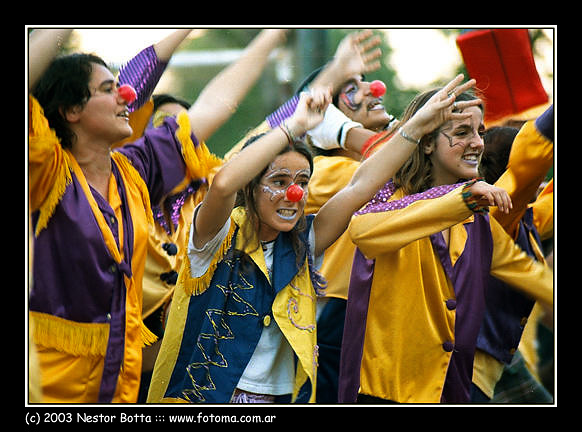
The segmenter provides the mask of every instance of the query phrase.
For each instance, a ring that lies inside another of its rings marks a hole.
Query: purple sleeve
[[[158,203],[179,184],[186,177],[186,168],[182,152],[182,146],[175,135],[178,126],[174,117],[168,117],[160,127],[147,130],[143,137],[116,150],[125,155],[132,163],[146,183],[150,196],[151,204],[154,205]],[[195,146],[199,145],[196,138],[192,133],[191,137]]]
[[[121,67],[119,74],[119,84],[129,84],[137,91],[137,99],[128,106],[131,113],[141,107],[151,96],[155,88],[167,66],[168,62],[159,61],[153,45],[146,48],[140,52],[127,63]]]
[[[266,119],[271,129],[276,127],[293,114],[297,106],[299,99],[299,95],[297,94],[290,99],[282,105],[275,111],[269,115]]]
[[[366,206],[354,213],[355,216],[371,213],[377,213],[403,209],[416,202],[422,200],[427,200],[441,197],[456,189],[467,182],[463,182],[455,184],[436,186],[422,192],[404,196],[403,198],[396,200],[388,201],[397,189],[391,179],[383,188],[379,190],[375,196],[370,200]]]
[[[535,124],[536,127],[541,134],[545,136],[548,140],[553,141],[554,139],[554,114],[553,103],[547,110],[536,119]]]

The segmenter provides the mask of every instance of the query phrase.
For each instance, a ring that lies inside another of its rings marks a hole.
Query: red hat
[[[536,111],[542,112],[547,107],[549,100],[548,96],[542,85],[534,62],[528,30],[524,29],[486,29],[466,32],[459,35],[456,40],[470,77],[476,79],[476,87],[481,91],[485,106],[485,115],[484,122],[488,127],[499,124],[511,119],[529,120],[523,116],[537,118]]]

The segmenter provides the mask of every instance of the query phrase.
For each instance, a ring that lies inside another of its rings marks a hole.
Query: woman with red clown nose
[[[118,93],[128,106],[130,104],[137,99],[137,94],[135,90],[132,86],[128,84],[123,84],[125,85],[121,85],[118,89]]]
[[[381,51],[378,46],[382,40],[370,30],[352,32],[340,42],[332,59],[324,66],[313,71],[303,82],[294,96],[271,114],[252,131],[247,134],[247,138],[277,127],[293,114],[299,100],[300,92],[308,87],[331,87],[332,103],[328,106],[323,123],[307,132],[307,142],[311,144],[314,153],[312,174],[309,184],[309,190],[304,192],[301,198],[305,200],[305,214],[315,214],[332,196],[346,186],[359,165],[366,142],[371,142],[367,156],[380,147],[376,142],[376,133],[384,142],[394,129],[395,117],[385,111],[382,100],[387,88],[380,80],[369,82],[363,76],[380,68]],[[339,356],[343,327],[343,321],[353,255],[355,247],[346,233],[326,250],[321,272],[328,282],[324,295],[317,299],[319,357],[317,396],[317,403],[337,403],[337,379],[339,372]],[[247,141],[243,138],[224,158],[228,161]]]
[[[284,119],[292,114],[301,89],[325,84],[332,88],[332,101],[321,124],[307,133],[307,141],[312,144],[315,156],[313,160],[314,169],[309,184],[305,207],[306,214],[315,214],[334,195],[347,185],[360,163],[365,143],[370,140],[366,157],[381,146],[375,144],[377,134],[386,142],[396,122],[393,116],[384,110],[383,99],[386,94],[386,86],[381,80],[367,81],[365,75],[373,72],[380,67],[380,37],[368,29],[348,34],[339,44],[333,58],[324,66],[312,72],[303,82],[294,98],[267,117],[267,123],[272,128],[277,127]],[[346,304],[351,270],[355,248],[348,234],[344,233],[326,251],[320,271],[327,281],[327,287],[323,296],[317,299],[319,357],[317,397],[317,403],[337,403],[340,353]]]
[[[160,127],[146,132],[142,138],[113,150],[114,145],[132,134],[129,118],[129,104],[139,102],[144,95],[139,87],[125,82],[120,86],[102,58],[87,54],[73,54],[54,58],[59,42],[70,35],[71,30],[35,30],[30,34],[29,95],[29,199],[34,240],[34,273],[29,305],[30,329],[38,354],[43,403],[133,403],[137,401],[142,363],[142,348],[157,340],[142,322],[142,288],[149,227],[153,222],[151,203],[158,202],[178,186],[207,176],[210,170],[222,162],[198,139],[207,135],[229,116],[230,112],[213,115],[215,109],[226,110],[205,102],[217,88],[229,87],[229,83],[217,82],[203,101],[175,118],[167,118]],[[233,82],[229,95],[244,95],[260,73],[263,60],[281,39],[281,33],[261,33],[250,45],[247,52],[229,71],[244,78]]]
[[[461,74],[401,128],[400,132],[358,168],[348,185],[328,200],[316,215],[304,215],[306,194],[298,192],[296,187],[306,190],[313,168],[311,154],[300,137],[320,123],[331,100],[330,88],[302,92],[295,113],[279,126],[248,141],[241,151],[220,168],[202,202],[195,211],[190,231],[188,249],[174,294],[166,331],[155,367],[147,402],[233,403],[254,402],[316,402],[319,348],[316,318],[317,299],[323,287],[315,269],[324,252],[346,229],[353,213],[389,179],[418,145],[411,137],[432,130],[451,118],[466,118],[463,114],[452,113],[454,100],[446,93],[470,88],[475,82],[462,83]],[[467,108],[475,102],[459,102],[460,108]]]
[[[30,330],[38,352],[43,403],[73,403],[136,402],[140,379],[143,347],[155,341],[155,337],[144,325],[142,319],[142,283],[147,241],[148,225],[152,220],[150,201],[158,200],[183,180],[185,171],[194,164],[195,137],[189,133],[179,135],[180,126],[175,122],[154,134],[112,152],[113,144],[132,134],[128,106],[138,98],[135,90],[129,83],[120,86],[102,58],[87,54],[73,54],[53,58],[59,40],[68,36],[72,30],[34,30],[30,35],[29,159],[30,205],[34,235],[34,256],[33,283],[29,304]]]

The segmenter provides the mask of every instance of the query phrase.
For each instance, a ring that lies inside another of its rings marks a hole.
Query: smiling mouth
[[[124,110],[116,115],[118,116],[116,117],[120,117],[126,120],[129,120],[129,112],[128,110]]]
[[[477,165],[479,162],[479,154],[467,154],[462,157],[462,160],[466,163],[473,165]]]
[[[367,106],[368,111],[379,110],[384,110],[385,108],[382,104],[382,100],[379,98],[372,100]]]
[[[285,220],[293,220],[297,214],[297,210],[293,209],[278,209],[276,212],[279,217]]]

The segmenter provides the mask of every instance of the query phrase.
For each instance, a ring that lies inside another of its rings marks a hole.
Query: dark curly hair
[[[50,126],[55,132],[64,148],[71,148],[76,136],[71,130],[65,117],[67,110],[76,106],[84,107],[90,97],[89,83],[94,64],[108,67],[102,58],[92,54],[77,53],[59,57],[53,60],[34,88],[32,93],[42,107]]]

